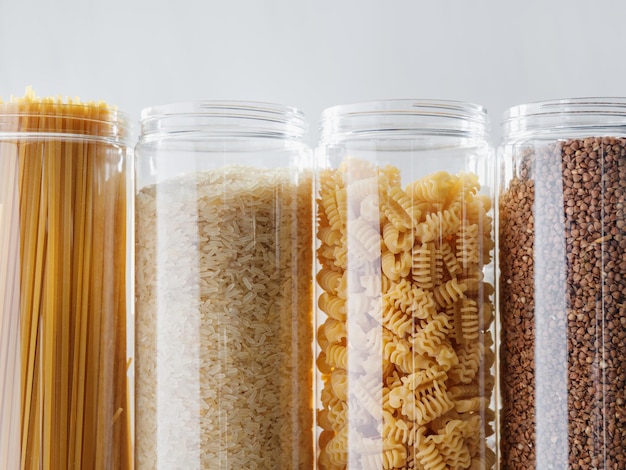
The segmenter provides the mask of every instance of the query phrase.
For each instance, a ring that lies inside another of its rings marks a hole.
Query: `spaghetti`
[[[126,293],[126,156],[124,123],[119,113],[104,103],[81,103],[77,100],[39,98],[29,89],[24,97],[0,105],[0,426],[0,468],[30,469],[131,468],[129,396],[127,374]]]

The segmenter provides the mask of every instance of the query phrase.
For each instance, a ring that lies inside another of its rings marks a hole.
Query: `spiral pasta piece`
[[[321,288],[328,293],[332,295],[338,295],[341,279],[342,281],[342,273],[339,272],[326,267],[324,267],[316,274],[316,279]]]
[[[450,306],[455,302],[463,298],[467,287],[464,283],[459,283],[455,277],[445,283],[437,286],[433,292],[435,300],[439,306],[444,308]]]
[[[479,263],[479,249],[478,226],[479,225],[474,224],[470,225],[463,225],[460,229],[457,238],[457,258],[459,262],[464,268],[470,265]]]
[[[426,215],[424,222],[417,224],[415,228],[415,237],[423,243],[434,241],[441,241],[455,234],[459,229],[460,225],[460,218],[455,210],[447,210],[439,211]]]
[[[337,296],[331,294],[327,292],[325,292],[320,295],[318,302],[319,308],[331,318],[337,320],[341,321],[345,321],[346,315],[345,300]]]
[[[387,278],[394,282],[399,280],[402,278],[407,277],[410,272],[412,263],[411,258],[411,252],[406,251],[395,254],[385,250],[382,255],[381,264],[383,272]]]
[[[389,223],[384,225],[383,230],[383,240],[385,245],[390,252],[396,254],[402,252],[411,250],[413,246],[413,238],[412,234],[404,231],[399,231],[393,224]]]
[[[412,263],[411,270],[412,278],[416,285],[425,289],[430,289],[441,282],[443,275],[443,267],[442,254],[441,250],[437,249],[434,243],[427,242],[417,247],[413,247],[412,254]]]

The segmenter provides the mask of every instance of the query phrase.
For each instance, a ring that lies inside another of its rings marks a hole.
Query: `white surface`
[[[26,85],[33,85],[39,95],[77,95],[84,99],[103,99],[122,108],[136,121],[142,107],[184,100],[213,99],[244,99],[269,101],[301,107],[311,123],[310,142],[315,143],[319,115],[324,107],[356,101],[387,98],[435,98],[467,100],[485,105],[491,114],[496,139],[499,135],[498,125],[502,111],[508,106],[542,99],[598,95],[626,95],[626,73],[624,25],[626,2],[615,0],[556,0],[552,1],[464,0],[317,0],[167,0],[0,0],[0,96],[21,95]]]

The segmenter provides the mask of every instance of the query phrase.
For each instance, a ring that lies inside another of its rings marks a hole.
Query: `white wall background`
[[[495,139],[501,114],[508,106],[530,101],[562,97],[626,95],[626,2],[621,0],[439,0],[310,0],[0,0],[0,96],[21,95],[26,85],[33,85],[39,95],[77,95],[84,99],[103,99],[122,108],[136,121],[142,108],[155,104],[200,99],[244,99],[268,101],[297,106],[306,113],[311,124],[310,143],[316,140],[319,114],[327,106],[356,101],[387,98],[436,98],[466,100],[486,105],[492,117]]]

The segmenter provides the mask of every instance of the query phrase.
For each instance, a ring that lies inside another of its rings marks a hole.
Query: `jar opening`
[[[574,134],[593,135],[622,134],[626,133],[626,97],[588,97],[534,102],[515,106],[504,112],[502,122],[502,133],[505,138],[530,137],[540,137],[544,135],[551,138],[558,137],[558,133],[562,132],[571,137]]]
[[[369,138],[410,138],[417,135],[434,136],[438,135],[474,138],[486,138],[489,126],[487,112],[482,106],[461,101],[400,99],[402,100],[383,100],[335,106],[325,110],[322,115],[320,127],[321,140],[327,143],[335,140]]]
[[[36,96],[29,86],[24,97],[20,98],[13,98],[8,102],[4,103],[0,101],[0,138],[50,138],[59,139],[84,138],[109,139],[117,141],[124,141],[129,137],[130,127],[127,115],[121,112],[117,108],[107,105],[104,101],[92,102],[82,102],[77,98],[48,97],[42,98]]]
[[[141,112],[141,139],[170,138],[190,138],[195,137],[221,139],[244,137],[273,137],[294,140],[302,140],[307,129],[305,115],[297,108],[270,103],[246,101],[199,101],[176,103],[146,108]]]

